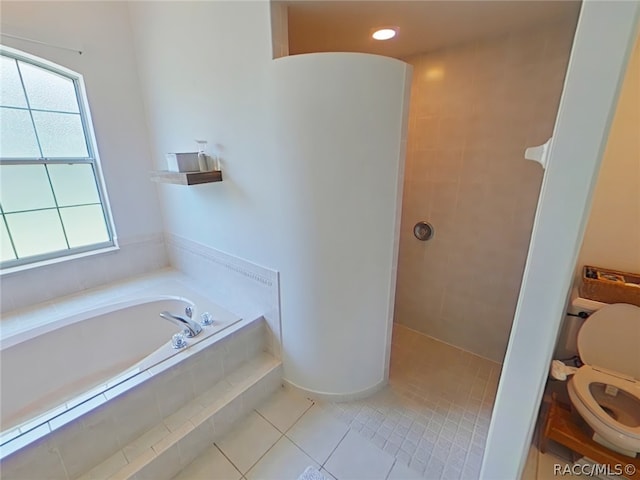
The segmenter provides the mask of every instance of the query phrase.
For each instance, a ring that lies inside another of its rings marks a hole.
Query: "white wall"
[[[180,236],[273,267],[270,254],[276,247],[276,238],[272,232],[278,213],[272,198],[280,174],[271,157],[270,115],[267,109],[268,93],[270,88],[269,71],[272,62],[269,2],[133,2],[129,4],[140,77],[145,102],[154,160],[158,168],[166,168],[165,154],[169,152],[194,151],[196,139],[207,139],[212,153],[216,144],[220,145],[224,182],[187,188],[173,185],[161,185],[160,190],[166,230]]]
[[[629,63],[598,177],[588,222],[577,266],[581,275],[583,265],[592,265],[630,272],[640,272],[640,68],[640,36],[639,36]]]
[[[348,394],[383,383],[393,276],[394,235],[401,141],[402,110],[406,70],[402,62],[370,56],[305,58],[272,60],[270,8],[268,2],[242,2],[162,3],[130,3],[137,54],[157,164],[162,167],[165,153],[192,149],[195,137],[205,139],[222,154],[224,182],[188,188],[163,184],[161,195],[168,233],[280,271],[283,349],[286,379],[306,389],[331,394]],[[373,112],[389,114],[378,119]]]
[[[82,55],[70,51],[2,36],[3,44],[59,64],[83,75],[116,230],[122,248],[119,252],[96,256],[8,275],[2,276],[2,310],[7,311],[135,274],[158,268],[167,262],[162,239],[162,223],[156,188],[147,177],[151,166],[143,106],[136,69],[136,61],[131,48],[131,33],[127,6],[119,2],[21,2],[2,2],[2,32],[48,43],[76,48],[83,51]]]
[[[618,91],[635,36],[635,31],[640,5],[636,2],[584,2],[577,29],[541,192],[521,291],[495,403],[480,477],[487,480],[520,478],[529,448],[560,323],[564,315],[565,303],[586,222],[586,215],[594,187],[597,168],[603,153],[617,99]]]

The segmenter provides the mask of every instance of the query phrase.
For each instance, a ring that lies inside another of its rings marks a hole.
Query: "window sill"
[[[104,254],[120,250],[120,247],[116,244],[96,249],[58,257],[44,260],[37,261],[32,263],[5,268],[0,270],[0,277],[7,275],[23,272],[38,268],[74,260],[91,256]]]

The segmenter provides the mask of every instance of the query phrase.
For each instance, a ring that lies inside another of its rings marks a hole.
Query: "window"
[[[83,93],[81,76],[65,69],[0,46],[0,212],[2,217],[0,226],[1,268],[5,269],[104,248],[114,246],[114,234],[102,185],[99,164],[87,106]]]

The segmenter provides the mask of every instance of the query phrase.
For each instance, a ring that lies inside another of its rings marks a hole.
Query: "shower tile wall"
[[[421,332],[498,362],[503,359],[520,286],[543,172],[540,165],[523,159],[525,147],[544,143],[552,134],[575,26],[573,17],[539,29],[471,43],[405,59],[414,66],[396,298],[395,321]],[[428,242],[420,242],[412,236],[413,225],[420,220],[430,221],[435,227],[435,237]]]

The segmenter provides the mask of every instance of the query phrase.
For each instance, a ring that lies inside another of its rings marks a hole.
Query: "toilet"
[[[640,450],[640,307],[626,304],[613,304],[605,306],[591,314],[579,329],[577,341],[578,352],[584,365],[577,370],[568,383],[567,388],[571,402],[579,414],[594,431],[593,440],[626,456],[636,457]]]

